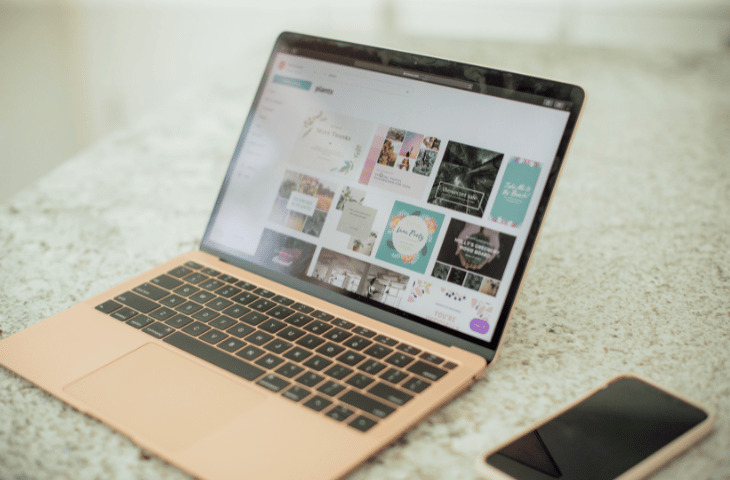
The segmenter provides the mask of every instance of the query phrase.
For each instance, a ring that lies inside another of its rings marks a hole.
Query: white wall
[[[0,203],[51,168],[110,131],[122,127],[147,110],[157,108],[184,87],[225,72],[235,72],[236,61],[244,56],[257,56],[262,66],[278,32],[285,29],[350,39],[378,39],[387,44],[387,35],[402,35],[473,38],[488,41],[513,41],[564,44],[721,49],[730,32],[730,9],[726,1],[655,0],[448,0],[266,0],[262,1],[206,0],[0,0]]]

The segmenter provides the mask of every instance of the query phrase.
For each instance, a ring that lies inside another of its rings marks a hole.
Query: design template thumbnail
[[[298,239],[272,231],[265,228],[255,255],[257,263],[270,269],[297,277],[302,277],[306,272],[313,257],[316,246]]]
[[[313,272],[313,277],[325,283],[360,295],[380,303],[398,307],[406,296],[406,287],[409,281],[408,276],[326,249],[322,248]]]
[[[429,203],[479,217],[483,217],[488,199],[495,182],[504,154],[451,141],[447,144],[444,155],[428,198]]]
[[[396,201],[393,208],[382,240],[376,254],[377,259],[421,273],[425,272],[440,229],[444,221],[445,215],[401,202]]]
[[[493,221],[513,227],[520,227],[523,221],[541,171],[541,165],[537,162],[512,156],[507,164],[502,179],[500,187],[496,195],[490,214]]]
[[[393,192],[407,195],[419,199],[428,186],[428,179],[434,166],[440,145],[440,140],[420,134],[382,125],[377,129],[359,180],[359,184],[375,186]]]
[[[452,219],[445,233],[444,240],[435,265],[431,273],[433,277],[474,290],[479,290],[492,295],[496,295],[496,288],[484,288],[485,279],[489,280],[488,285],[493,286],[501,280],[515,240],[513,236],[456,219]]]
[[[307,234],[316,237],[320,235],[333,200],[336,186],[328,182],[323,182],[314,177],[290,171],[286,171],[278,192],[270,217],[270,221]]]
[[[373,127],[373,123],[363,120],[329,112],[320,111],[304,120],[301,131],[290,160],[292,164],[330,174],[352,179],[360,171],[364,157],[364,149]]]

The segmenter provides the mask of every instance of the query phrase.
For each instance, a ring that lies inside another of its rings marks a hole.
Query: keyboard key
[[[154,321],[152,319],[143,315],[137,315],[125,323],[138,329],[142,328],[148,325]]]
[[[415,359],[410,356],[403,353],[396,352],[385,360],[389,364],[402,368],[411,363]]]
[[[319,396],[315,396],[307,401],[304,405],[318,412],[322,410],[332,404],[332,402],[323,398]]]
[[[241,304],[246,305],[258,299],[259,297],[249,292],[244,292],[239,294],[233,295],[230,299],[236,302]]]
[[[265,373],[265,371],[217,349],[197,339],[192,338],[180,332],[175,332],[163,340],[197,357],[207,361],[236,375],[251,381]]]
[[[345,390],[345,387],[337,383],[332,381],[328,381],[319,387],[317,390],[331,397],[335,396],[344,390]]]
[[[422,361],[418,361],[410,367],[407,370],[413,373],[417,374],[426,378],[433,381],[437,380],[447,373],[447,371],[434,366],[430,364],[426,363]]]
[[[258,288],[253,291],[253,293],[265,298],[269,298],[274,297],[275,293],[263,288]]]
[[[348,350],[338,357],[337,360],[347,365],[352,366],[356,365],[362,361],[366,357],[362,355],[352,351]]]
[[[374,360],[370,359],[363,363],[357,368],[362,371],[363,371],[372,375],[376,375],[387,366],[383,364]]]
[[[238,318],[247,313],[251,311],[249,308],[238,305],[232,305],[223,311],[222,313],[229,316],[234,318]]]
[[[175,330],[171,327],[166,325],[158,322],[155,322],[142,329],[142,331],[151,335],[157,338],[162,338],[168,335]]]
[[[301,373],[304,369],[297,365],[291,363],[287,363],[276,369],[276,373],[288,378],[292,378],[297,375]]]
[[[275,392],[277,392],[288,386],[289,382],[280,378],[273,374],[268,374],[256,383]]]
[[[316,355],[305,362],[304,361],[304,365],[309,368],[316,371],[320,371],[328,366],[332,364],[332,361],[328,360],[320,356]]]
[[[135,310],[142,313],[148,313],[158,308],[158,304],[150,300],[130,291],[119,295],[113,299],[114,300]]]
[[[278,338],[274,339],[265,345],[265,349],[274,353],[280,354],[289,349],[293,345],[283,340]]]
[[[353,370],[348,368],[341,365],[336,365],[324,372],[328,375],[336,379],[341,380],[351,374]]]
[[[382,345],[374,344],[364,352],[367,354],[376,358],[381,359],[390,354],[393,350]]]
[[[376,333],[370,330],[363,327],[358,327],[354,329],[353,328],[353,332],[364,337],[370,338],[375,337]]]
[[[256,286],[248,282],[244,281],[240,281],[235,284],[235,285],[246,290],[253,290],[257,287]]]
[[[363,389],[373,382],[373,378],[367,376],[362,374],[355,374],[346,381],[346,383],[356,388]]]
[[[133,289],[135,292],[145,297],[156,301],[161,299],[170,294],[171,293],[166,290],[158,287],[149,283],[145,283],[138,286]]]
[[[343,329],[348,330],[352,329],[352,328],[356,325],[352,323],[340,318],[335,318],[331,323]]]
[[[150,316],[159,321],[163,321],[175,315],[175,311],[169,308],[165,307],[161,307],[151,313]]]
[[[286,297],[279,295],[274,296],[270,299],[282,305],[288,306],[295,302],[293,300]]]
[[[334,328],[324,333],[323,337],[338,343],[343,341],[352,335],[351,333],[344,330],[340,328]]]
[[[379,335],[374,338],[374,341],[391,347],[397,345],[398,343],[397,341],[393,339],[383,335]]]
[[[407,374],[401,371],[391,368],[379,377],[389,382],[394,384],[398,384],[408,376]]]
[[[312,387],[324,380],[325,378],[312,372],[306,372],[300,376],[295,380],[305,386]]]
[[[328,342],[315,350],[319,353],[328,357],[332,358],[339,354],[345,350],[345,348],[330,342]]]
[[[173,294],[174,293],[181,296],[187,297],[199,291],[200,289],[192,285],[188,284],[184,284],[179,287],[173,290]]]
[[[165,274],[163,274],[151,280],[150,283],[151,283],[168,290],[172,290],[183,284],[183,282]]]
[[[265,312],[271,309],[277,305],[272,301],[261,298],[247,305],[254,310],[261,312]]]
[[[302,313],[296,313],[296,314],[289,316],[285,321],[290,324],[299,327],[303,327],[314,319]]]
[[[197,285],[197,284],[201,283],[209,278],[209,277],[198,272],[195,272],[183,278],[188,283]]]
[[[419,357],[429,362],[436,364],[440,364],[445,360],[442,358],[427,352],[425,352]]]
[[[235,277],[227,274],[223,274],[219,276],[218,279],[228,283],[235,283],[239,280]]]
[[[280,365],[284,360],[272,354],[267,354],[255,362],[258,365],[268,369],[273,369]]]
[[[181,314],[176,314],[165,322],[168,325],[175,328],[182,328],[189,324],[193,321],[191,318]]]
[[[219,313],[211,309],[207,308],[203,308],[203,310],[201,310],[192,315],[193,318],[201,321],[206,323],[215,318],[219,316]]]
[[[226,285],[215,291],[216,294],[226,298],[229,298],[241,292],[241,289],[228,285]]]
[[[264,332],[256,331],[250,335],[246,337],[246,341],[255,345],[261,346],[271,340],[274,337]]]
[[[257,358],[261,355],[265,353],[263,350],[251,345],[250,344],[236,353],[236,356],[249,360],[253,360]]]
[[[294,386],[282,394],[285,397],[297,402],[307,397],[311,393],[310,391],[298,386]]]
[[[204,290],[200,290],[200,291],[188,297],[190,300],[200,304],[204,304],[213,299],[217,297],[212,293]]]
[[[350,390],[341,396],[339,400],[365,412],[380,418],[384,418],[391,414],[395,409],[384,404],[378,401],[354,391]]]
[[[221,311],[233,304],[231,301],[226,299],[217,297],[213,299],[206,304],[206,307],[210,308],[217,311]]]
[[[215,279],[209,279],[204,282],[200,283],[199,286],[203,289],[212,292],[218,289],[223,286],[224,286],[224,283],[219,280]]]
[[[222,341],[229,336],[218,330],[211,329],[199,337],[199,338],[207,343],[212,344],[216,344]]]
[[[275,333],[277,332],[286,326],[286,324],[277,320],[273,319],[269,319],[259,324],[259,328],[269,333]]]
[[[449,362],[445,364],[442,366],[446,369],[451,370],[457,367],[458,366],[456,363],[452,362]]]
[[[182,331],[189,334],[193,336],[197,336],[208,331],[210,327],[198,321],[194,321],[194,322],[182,329]]]
[[[268,318],[267,316],[258,312],[252,311],[240,318],[240,321],[247,323],[254,326],[259,324]]]
[[[424,380],[420,379],[416,377],[412,377],[412,378],[408,380],[403,384],[403,388],[410,390],[417,393],[420,393],[432,384]]]
[[[294,327],[290,326],[282,330],[277,333],[277,337],[278,336],[290,341],[294,341],[299,338],[305,334],[305,332]]]
[[[326,413],[326,415],[333,419],[338,421],[342,421],[351,416],[354,412],[342,406],[336,406]]]
[[[314,320],[314,321],[305,326],[304,329],[313,333],[317,335],[320,335],[330,329],[332,326],[319,320]]]
[[[174,308],[188,301],[183,297],[176,294],[172,294],[160,301],[161,304],[171,308]]]
[[[180,305],[174,309],[177,311],[189,315],[193,314],[202,308],[202,306],[190,301],[188,301]]]
[[[203,265],[193,261],[189,261],[185,263],[186,266],[196,270],[203,268]]]
[[[122,321],[126,321],[137,315],[137,312],[128,307],[124,307],[117,310],[112,313],[111,316],[116,319]]]
[[[356,335],[351,338],[346,339],[342,344],[354,350],[358,351],[362,350],[372,343],[372,341]]]
[[[122,305],[112,300],[109,300],[95,307],[98,311],[109,314],[122,307]]]
[[[324,341],[323,339],[310,334],[308,334],[296,341],[297,344],[313,350],[314,349],[321,345]]]
[[[168,274],[174,277],[180,278],[184,277],[189,274],[192,273],[192,270],[188,268],[181,266],[169,271]]]
[[[311,316],[317,319],[329,322],[333,319],[334,319],[334,315],[332,315],[328,313],[320,311],[316,311],[312,313],[311,312]]]
[[[401,351],[407,354],[415,356],[422,352],[421,351],[421,350],[412,346],[405,344],[401,344],[396,347],[396,349]]]
[[[220,275],[220,272],[211,268],[207,267],[203,269],[202,268],[201,273],[214,277]]]
[[[368,390],[369,393],[400,406],[408,402],[408,401],[414,397],[411,395],[396,389],[384,383],[379,383]]]
[[[255,330],[251,327],[244,324],[238,323],[231,327],[226,330],[227,333],[238,338],[241,338],[249,334]]]
[[[312,353],[300,347],[295,347],[287,352],[284,357],[297,362],[300,362],[312,355]]]
[[[295,311],[284,306],[278,305],[266,313],[271,317],[279,319],[284,319],[295,312]]]
[[[228,352],[233,353],[235,352],[245,345],[245,342],[238,340],[234,338],[229,338],[217,346]]]
[[[314,308],[303,304],[298,302],[294,303],[290,307],[295,310],[302,313],[308,314],[314,311]]]
[[[224,330],[237,323],[234,319],[231,318],[224,315],[220,315],[208,324],[221,330]]]
[[[377,422],[366,417],[361,415],[351,422],[348,425],[361,431],[361,432],[365,432],[377,424]]]

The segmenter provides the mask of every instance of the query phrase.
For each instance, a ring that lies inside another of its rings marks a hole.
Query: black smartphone
[[[478,458],[477,466],[483,476],[493,480],[584,480],[631,480],[643,478],[708,434],[712,430],[713,416],[700,406],[647,381],[632,375],[622,375],[612,379],[569,406]]]

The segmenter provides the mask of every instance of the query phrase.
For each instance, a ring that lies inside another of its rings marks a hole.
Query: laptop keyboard
[[[258,286],[191,261],[97,306],[99,311],[271,391],[361,431],[365,433],[458,365],[435,355]]]

